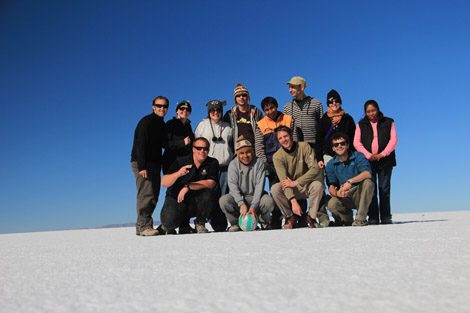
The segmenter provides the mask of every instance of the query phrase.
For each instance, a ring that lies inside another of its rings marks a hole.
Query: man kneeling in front
[[[214,158],[208,156],[210,143],[205,138],[199,137],[193,143],[192,154],[178,158],[173,163],[169,169],[169,174],[163,176],[161,182],[162,186],[168,188],[164,204],[161,211],[161,219],[162,225],[157,229],[162,233],[174,233],[175,228],[179,227],[179,233],[190,233],[194,231],[189,225],[189,218],[196,216],[195,223],[197,233],[208,233],[205,225],[213,206],[215,193],[214,192],[218,178],[218,161]]]
[[[371,179],[371,168],[369,162],[362,153],[356,151],[352,153],[349,149],[349,138],[347,134],[339,132],[332,136],[332,148],[335,153],[335,157],[327,163],[326,170],[326,180],[329,187],[329,192],[332,197],[328,203],[328,208],[332,213],[335,221],[348,226],[364,226],[368,225],[367,220],[368,209],[371,202],[374,190],[374,184]],[[357,210],[356,218],[353,222],[353,209]]]

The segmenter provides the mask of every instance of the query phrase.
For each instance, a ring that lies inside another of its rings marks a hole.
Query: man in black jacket
[[[153,228],[153,222],[152,215],[155,209],[157,203],[160,190],[160,175],[162,159],[162,150],[166,145],[165,123],[163,119],[168,111],[169,103],[167,97],[159,96],[152,101],[153,113],[142,118],[135,129],[134,140],[131,156],[131,167],[136,180],[137,196],[137,211],[136,234],[142,236],[153,236],[158,234],[158,231]]]

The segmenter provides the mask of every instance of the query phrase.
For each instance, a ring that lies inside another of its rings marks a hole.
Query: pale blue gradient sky
[[[134,129],[140,118],[151,112],[151,100],[158,95],[165,95],[172,101],[167,119],[174,117],[175,102],[188,98],[195,109],[190,117],[194,129],[206,113],[205,102],[214,99],[224,99],[233,104],[233,89],[239,81],[249,88],[252,103],[258,106],[265,96],[275,96],[281,105],[291,100],[286,83],[292,76],[301,75],[308,81],[306,93],[321,100],[324,105],[327,92],[334,87],[341,94],[344,109],[358,121],[363,115],[363,103],[369,99],[376,99],[385,115],[395,118],[399,140],[397,151],[398,164],[392,177],[392,212],[470,210],[467,194],[469,166],[464,157],[469,154],[467,119],[469,107],[470,4],[466,1],[310,1],[239,1],[226,3],[222,1],[8,1],[0,3],[0,132],[2,148],[0,155],[0,233],[82,228],[135,221],[135,183],[130,167],[130,155]],[[161,200],[153,217],[159,219]]]

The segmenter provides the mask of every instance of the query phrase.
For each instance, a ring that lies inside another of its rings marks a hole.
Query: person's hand
[[[281,183],[282,188],[294,187],[298,186],[298,182],[297,181],[293,181],[289,178],[285,178],[287,179],[284,179]]]
[[[383,155],[379,153],[380,154],[376,154],[376,160],[378,161],[385,156],[383,156]]]
[[[187,147],[190,143],[191,145],[191,140],[189,136],[188,136],[184,138],[184,143]]]
[[[292,209],[293,213],[296,215],[301,216],[302,214],[302,210],[300,206],[297,201],[291,201]]]
[[[178,173],[178,177],[181,177],[189,173],[189,169],[192,167],[191,163],[190,165],[186,165],[180,168],[177,173]]]
[[[252,215],[257,221],[258,217],[258,216],[254,208],[250,207],[249,212],[248,210],[247,214],[252,214]]]
[[[248,212],[248,208],[244,203],[240,208],[240,217],[244,217],[247,213]]]
[[[319,161],[318,164],[319,168],[324,168],[325,166],[324,162],[323,161]]]
[[[144,178],[148,178],[148,175],[147,170],[143,170],[138,173]]]
[[[178,194],[177,201],[179,203],[183,202],[184,200],[185,195],[188,193],[189,189],[187,186],[184,186],[180,191]]]

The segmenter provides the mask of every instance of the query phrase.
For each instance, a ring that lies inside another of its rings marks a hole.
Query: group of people
[[[337,91],[331,90],[327,96],[328,107],[325,115],[321,101],[305,94],[307,82],[297,75],[287,82],[292,99],[279,112],[277,100],[272,97],[265,97],[261,103],[262,111],[250,103],[250,93],[244,85],[238,83],[234,90],[234,105],[223,114],[226,101],[212,100],[206,104],[208,116],[199,123],[193,132],[189,118],[192,108],[190,101],[184,100],[176,104],[176,116],[165,124],[164,118],[169,108],[169,100],[161,95],[152,101],[153,112],[141,119],[136,128],[131,156],[131,166],[136,180],[137,194],[137,212],[136,235],[149,236],[169,234],[207,233],[206,222],[210,223],[214,231],[240,231],[239,218],[251,213],[257,219],[261,230],[285,228],[343,226],[365,226],[369,224],[391,224],[390,192],[392,168],[396,165],[395,152],[397,137],[393,119],[384,116],[375,100],[368,100],[364,106],[365,116],[356,125],[353,118],[343,110],[341,97]],[[158,201],[160,186],[166,187],[167,191],[160,218],[161,224],[155,230],[152,215]],[[270,195],[264,188],[268,177]],[[189,220],[195,217],[193,229]],[[328,209],[335,221],[330,221]],[[355,217],[352,210],[357,210]]]

